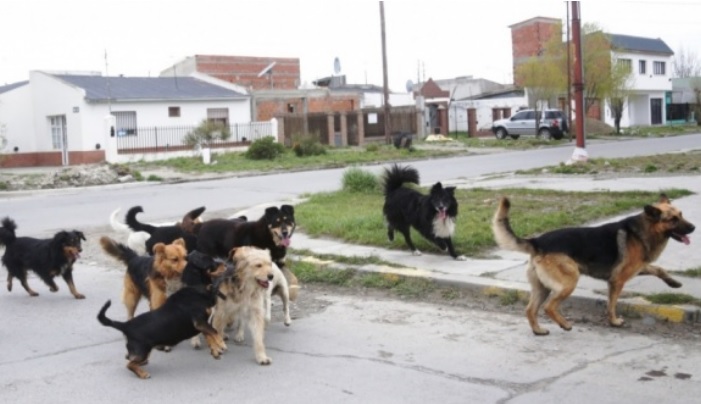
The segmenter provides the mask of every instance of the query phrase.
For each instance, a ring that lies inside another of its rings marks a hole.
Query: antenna
[[[276,64],[277,62],[275,61],[271,63],[260,72],[257,77],[259,78],[266,74],[271,74],[272,69]]]

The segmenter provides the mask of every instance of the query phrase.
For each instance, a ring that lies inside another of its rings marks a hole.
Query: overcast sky
[[[297,57],[301,63],[301,80],[308,83],[334,73],[334,57],[338,58],[349,83],[382,85],[382,61],[379,2],[362,0],[328,1],[140,0],[2,0],[0,24],[0,85],[26,80],[31,70],[87,70],[126,76],[158,76],[161,71],[188,56],[203,54],[254,56]],[[407,80],[416,82],[419,77],[442,79],[470,75],[505,83],[511,83],[511,41],[509,25],[537,16],[565,19],[567,7],[564,1],[443,1],[439,0],[407,1],[384,1],[390,88],[395,91],[404,91]],[[595,22],[611,33],[661,38],[676,52],[681,48],[701,56],[701,1],[610,1],[581,1],[582,22]]]

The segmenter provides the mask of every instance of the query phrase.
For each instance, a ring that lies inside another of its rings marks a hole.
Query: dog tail
[[[200,216],[205,210],[205,207],[203,206],[186,213],[181,222],[180,227],[185,231],[189,233],[198,234],[201,222],[197,220]]]
[[[405,183],[409,182],[414,184],[419,185],[420,181],[419,174],[415,168],[408,166],[399,166],[398,164],[394,164],[388,170],[386,167],[384,174],[384,193],[386,197],[401,187]]]
[[[111,227],[114,231],[127,234],[131,232],[130,227],[118,220],[118,215],[122,209],[118,208],[111,213],[110,218],[110,223]]]
[[[120,331],[124,332],[124,327],[125,323],[109,319],[106,315],[106,312],[111,305],[111,300],[108,300],[103,306],[99,312],[97,318],[100,323],[104,326],[112,327]]]
[[[100,243],[104,251],[109,255],[128,265],[130,260],[139,254],[127,246],[121,244],[108,237],[104,236],[100,238]]]
[[[17,226],[14,220],[6,216],[2,221],[2,227],[0,227],[0,245],[4,245],[6,246],[14,242],[16,238],[15,229],[16,231]]]
[[[125,220],[128,227],[135,231],[142,231],[147,233],[151,236],[156,229],[156,226],[139,222],[136,218],[136,214],[144,212],[141,206],[136,206],[129,209],[126,215]]]
[[[510,224],[509,218],[510,202],[508,198],[503,197],[500,201],[497,209],[494,215],[492,223],[492,229],[495,241],[500,248],[513,251],[523,252],[529,254],[535,253],[535,249],[533,245],[529,240],[518,237],[514,232]]]

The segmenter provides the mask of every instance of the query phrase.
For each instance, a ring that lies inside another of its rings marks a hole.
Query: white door
[[[62,161],[62,165],[67,166],[69,162],[67,139],[66,120],[65,115],[49,116],[51,131],[53,149],[61,151]]]

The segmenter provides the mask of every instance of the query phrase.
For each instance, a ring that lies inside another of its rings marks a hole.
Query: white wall
[[[524,97],[510,97],[506,98],[475,100],[467,100],[455,101],[450,104],[449,111],[449,132],[457,131],[462,132],[467,132],[467,108],[476,108],[477,130],[490,130],[492,123],[492,108],[511,108],[512,114],[521,107],[527,106],[527,99]]]
[[[612,55],[615,58],[631,59],[632,77],[632,90],[637,91],[672,91],[672,86],[671,77],[673,66],[673,60],[671,56],[649,55],[637,53],[616,52]],[[665,75],[658,75],[654,74],[654,61],[665,62]],[[639,66],[639,60],[646,60],[646,73],[640,75]]]
[[[417,105],[412,93],[389,93],[389,103],[392,107],[409,106],[413,106]],[[384,95],[381,93],[364,93],[361,99],[361,108],[365,108],[380,107],[384,106]]]
[[[26,152],[35,148],[36,144],[34,134],[33,122],[31,118],[31,91],[30,84],[25,85],[0,94],[0,125],[2,127],[0,135],[4,136],[7,142],[6,146],[0,153],[13,153],[13,149],[17,147],[19,152]]]

